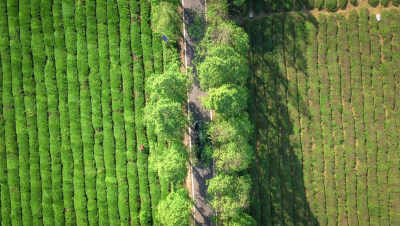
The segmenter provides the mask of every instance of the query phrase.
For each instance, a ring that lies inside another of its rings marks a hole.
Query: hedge
[[[383,11],[382,14],[383,23],[381,23],[379,28],[381,36],[381,40],[383,40],[382,47],[382,54],[383,60],[381,66],[381,77],[383,84],[384,99],[383,100],[386,118],[385,123],[385,128],[388,141],[387,160],[388,186],[389,190],[388,211],[388,221],[390,225],[394,219],[393,216],[398,215],[398,205],[394,204],[399,198],[398,191],[392,191],[393,185],[391,183],[399,178],[394,178],[398,172],[398,166],[392,165],[392,159],[397,157],[397,153],[398,151],[396,142],[392,142],[399,139],[397,135],[398,131],[396,127],[396,113],[394,112],[395,104],[396,78],[394,72],[394,65],[395,63],[392,58],[392,38],[393,36],[391,32],[391,11]]]
[[[393,9],[390,11],[391,15],[391,23],[392,43],[392,61],[395,62],[399,62],[400,56],[400,18],[400,11],[397,9]],[[398,79],[400,74],[400,66],[397,63],[393,64],[394,75],[396,80],[395,107],[394,111],[396,115],[392,116],[396,119],[397,131],[397,151],[400,146],[399,138],[400,134],[400,108],[399,110],[400,102],[400,83]],[[390,158],[389,163],[392,171],[390,173],[391,179],[389,184],[391,188],[398,188],[400,185],[399,179],[400,177],[400,169],[395,167],[399,165],[399,153],[395,154],[397,152],[392,152],[389,158]],[[393,189],[391,195],[392,203],[391,201],[390,206],[392,210],[390,214],[390,220],[391,224],[395,224],[395,223],[400,221],[399,211],[400,212],[399,206],[400,198],[399,190]]]
[[[289,123],[289,140],[291,155],[292,182],[294,197],[293,215],[294,221],[305,222],[306,216],[306,209],[303,175],[303,162],[302,164],[303,155],[301,147],[301,136],[300,129],[301,131],[300,119],[302,110],[298,107],[301,102],[300,98],[298,95],[298,73],[304,73],[304,70],[300,71],[296,66],[297,57],[296,46],[296,38],[295,29],[298,24],[296,23],[303,23],[301,16],[297,13],[287,17],[285,23],[289,29],[288,31],[285,29],[286,42],[285,43],[286,54],[287,76],[288,83],[287,94],[288,121],[293,123]],[[302,57],[299,54],[298,57]]]
[[[76,224],[87,224],[88,221],[87,216],[87,201],[85,193],[84,163],[83,158],[83,146],[81,132],[81,122],[80,118],[81,114],[80,103],[80,91],[77,67],[78,66],[77,57],[77,48],[76,44],[77,40],[76,27],[74,23],[75,14],[74,9],[74,1],[63,1],[62,6],[64,27],[65,29],[65,37],[67,53],[67,70],[68,92],[68,106],[70,122],[71,142],[71,146],[74,162],[74,174],[73,178],[74,190],[74,204],[76,212]],[[78,62],[80,67],[82,62]]]
[[[99,60],[100,64],[99,70],[101,78],[101,91],[102,93],[101,98],[103,122],[103,135],[104,159],[106,175],[105,182],[106,182],[108,211],[109,224],[119,224],[118,197],[118,189],[116,175],[114,144],[115,140],[114,141],[112,118],[112,110],[111,103],[112,105],[110,82],[110,70],[109,49],[107,19],[107,2],[103,0],[97,2],[97,10],[96,10],[98,29]]]
[[[368,217],[367,196],[366,186],[367,184],[367,169],[366,165],[367,161],[366,157],[365,138],[364,130],[365,131],[363,108],[363,102],[364,100],[362,82],[359,41],[359,30],[358,13],[355,11],[350,11],[348,22],[348,28],[350,32],[349,35],[349,43],[350,49],[349,49],[351,73],[351,103],[353,106],[353,113],[355,125],[355,132],[356,144],[355,150],[357,162],[356,168],[357,188],[357,202],[358,222],[365,224],[369,221]]]
[[[339,63],[341,70],[342,97],[344,101],[342,114],[343,118],[344,141],[343,145],[346,162],[345,169],[346,175],[346,200],[348,211],[348,222],[354,223],[358,222],[356,208],[356,185],[355,164],[356,158],[354,150],[355,148],[354,119],[353,117],[350,99],[351,95],[351,86],[349,48],[348,41],[348,31],[346,17],[342,14],[337,14],[338,26],[338,43],[343,43],[338,47]]]
[[[263,89],[260,73],[259,73],[262,69],[261,63],[258,63],[257,61],[262,53],[262,38],[261,25],[261,20],[255,21],[254,24],[249,20],[246,20],[243,27],[245,32],[249,34],[249,45],[253,45],[253,43],[258,43],[253,46],[257,46],[260,48],[253,48],[249,53],[249,64],[252,64],[254,68],[249,67],[250,71],[250,77],[255,78],[248,81],[248,86],[251,91],[250,94],[251,98],[245,98],[245,101],[252,107],[249,110],[250,118],[251,122],[255,124],[254,132],[255,136],[253,136],[250,142],[254,152],[260,152],[262,144],[259,148],[255,144],[259,130],[265,129],[265,123],[263,123],[263,128],[257,124],[257,120],[255,112],[256,106],[261,115],[265,113],[265,102],[261,101],[262,97],[259,95],[255,96],[257,82],[259,82],[258,91]],[[255,156],[253,160],[249,171],[251,176],[252,184],[256,184],[252,188],[250,192],[250,212],[259,225],[261,223],[261,206],[260,189],[259,185],[260,181],[260,174],[255,163],[260,161],[259,156]],[[258,105],[255,104],[257,101]]]
[[[19,165],[19,177],[21,201],[21,206],[17,208],[22,208],[22,222],[26,224],[32,221],[32,215],[30,203],[30,182],[29,159],[29,154],[28,149],[29,147],[26,123],[24,99],[22,69],[22,50],[20,34],[19,13],[18,2],[7,2],[8,23],[9,23],[10,50],[12,77],[12,95],[14,99],[16,135],[17,137]]]
[[[140,201],[141,207],[139,216],[141,225],[147,225],[151,224],[151,207],[148,178],[148,159],[147,161],[148,153],[148,146],[146,136],[144,116],[145,95],[144,94],[144,78],[143,61],[142,39],[146,37],[141,30],[140,24],[143,30],[148,22],[149,14],[149,5],[144,0],[140,0],[140,12],[138,8],[139,0],[136,0],[131,2],[131,9],[136,14],[133,19],[135,23],[131,23],[131,41],[134,63],[134,77],[135,103],[135,112],[136,134],[137,146],[136,144],[138,173],[139,181]],[[151,45],[149,37],[147,43],[143,43],[150,50]],[[137,23],[139,19],[139,13],[143,22],[139,24]],[[143,144],[144,150],[140,149]],[[150,32],[149,27],[147,32]]]
[[[279,128],[280,158],[280,170],[282,193],[283,220],[284,224],[293,224],[293,217],[294,213],[293,206],[294,199],[293,194],[291,171],[291,155],[289,139],[289,129],[291,126],[288,122],[288,112],[286,104],[288,100],[286,94],[287,93],[288,81],[287,77],[290,69],[285,67],[286,63],[285,61],[288,51],[294,51],[287,47],[288,33],[293,29],[293,25],[290,21],[289,13],[282,16],[278,16],[278,18],[282,23],[278,25],[277,38],[273,41],[276,41],[277,45],[275,49],[277,53],[277,57],[279,68],[286,68],[281,71],[281,75],[276,75],[278,76],[277,85],[277,97],[279,124],[278,122]],[[279,79],[279,76],[282,76],[283,79]]]
[[[119,27],[119,15],[116,1],[107,1],[108,32],[109,37],[110,69],[110,79],[112,103],[112,114],[114,129],[115,145],[116,173],[118,184],[118,203],[120,219],[120,224],[125,225],[129,224],[128,186],[126,179],[126,146],[124,118],[122,80],[120,63],[119,32],[118,25]],[[122,31],[123,27],[120,28]]]
[[[105,174],[103,140],[103,130],[101,100],[101,78],[99,70],[100,64],[99,59],[98,40],[97,35],[96,2],[91,0],[86,2],[86,20],[87,24],[86,29],[88,54],[89,78],[89,82],[91,102],[91,114],[92,112],[91,122],[93,126],[94,138],[94,145],[93,150],[94,154],[95,168],[96,192],[98,212],[98,225],[108,225],[108,214],[107,193],[105,179]]]
[[[319,222],[325,223],[327,220],[327,213],[325,208],[326,204],[325,199],[326,193],[324,184],[324,167],[325,163],[323,146],[321,122],[320,97],[319,87],[320,79],[318,72],[317,61],[321,47],[320,48],[321,40],[320,40],[326,33],[326,23],[322,23],[318,25],[318,36],[315,36],[314,31],[315,27],[311,28],[310,35],[310,39],[318,40],[318,42],[313,43],[310,52],[307,56],[308,60],[308,78],[309,76],[308,85],[309,89],[308,94],[311,101],[309,104],[311,120],[309,125],[313,146],[312,151],[315,156],[313,158],[314,171],[313,180],[313,187],[315,194],[315,203],[316,213]]]
[[[372,85],[371,68],[372,65],[371,60],[371,49],[370,26],[370,20],[377,20],[370,15],[368,9],[364,8],[360,10],[359,25],[359,34],[361,58],[362,82],[364,89],[364,117],[366,141],[365,145],[367,154],[367,167],[368,165],[367,176],[368,212],[370,223],[375,225],[379,223],[379,205],[376,169],[377,164],[376,153],[377,148],[376,143],[376,129],[374,119],[374,98]]]
[[[168,195],[169,191],[169,182],[163,183],[162,179],[157,176],[158,169],[154,162],[149,161],[149,165],[148,170],[150,192],[151,200],[152,216],[153,224],[155,225],[159,224],[157,213],[158,212],[157,208],[158,204],[162,197],[164,198]],[[163,55],[162,47],[161,34],[156,33],[153,29],[152,34],[152,49],[154,65],[154,74],[161,74],[163,71]],[[147,123],[147,137],[149,145],[149,156],[159,155],[160,151],[156,149],[157,141],[157,136],[154,130],[154,128]],[[154,9],[158,7],[152,7],[150,12],[151,16],[151,21],[153,21],[154,15],[157,13]],[[146,89],[146,97],[152,94]],[[163,139],[158,139],[159,144],[163,142]],[[148,80],[145,81],[146,85]],[[161,182],[164,186],[160,185]],[[166,193],[163,196],[162,193]],[[149,77],[154,76],[153,74]]]
[[[282,216],[283,206],[282,208],[281,186],[279,170],[280,161],[279,156],[279,144],[277,138],[279,134],[277,129],[271,129],[268,135],[270,145],[270,166],[271,172],[270,186],[271,194],[275,194],[271,197],[272,211],[273,209],[272,220],[273,224],[282,224]],[[269,108],[269,113],[270,111],[272,116],[270,120],[270,128],[277,126],[279,121],[277,111],[278,113],[277,104],[277,96],[276,92],[277,88],[276,81],[277,73],[279,73],[277,70],[277,63],[275,59],[275,53],[272,57],[273,59],[271,76],[273,76],[272,84],[267,86],[272,88],[271,102]],[[278,36],[279,17],[272,17],[272,33],[273,47],[275,49],[277,44],[275,44]]]
[[[84,176],[85,180],[85,190],[87,199],[88,219],[89,224],[94,225],[98,224],[98,213],[96,187],[96,170],[94,156],[94,136],[93,138],[94,130],[92,124],[91,111],[92,113],[89,83],[88,48],[86,38],[86,7],[81,1],[75,4],[75,24],[77,32],[77,65],[80,90],[80,105],[81,131],[83,150]]]
[[[343,141],[342,114],[343,107],[341,100],[341,93],[340,68],[338,62],[338,47],[337,36],[338,30],[336,17],[333,15],[328,16],[327,40],[328,47],[327,52],[327,58],[329,78],[330,86],[331,90],[330,94],[331,114],[331,128],[334,133],[334,137],[330,134],[327,136],[332,136],[333,140],[330,140],[331,144],[331,152],[329,157],[334,168],[333,174],[334,180],[333,192],[337,198],[334,202],[336,206],[337,210],[334,217],[336,223],[342,223],[347,222],[346,208],[345,171],[345,162],[342,145]]]
[[[58,89],[57,89],[54,60],[54,32],[51,7],[52,8],[51,4],[47,3],[41,3],[41,14],[46,56],[45,77],[45,82],[47,94],[48,115],[50,143],[51,166],[52,188],[54,219],[56,225],[60,225],[64,224],[64,207],[62,193],[62,171],[60,151],[61,142],[60,126],[58,104]]]
[[[381,71],[381,46],[379,32],[379,25],[377,21],[372,19],[370,21],[371,52],[372,68],[372,86],[375,91],[374,100],[377,146],[379,151],[377,154],[377,175],[379,202],[379,206],[380,224],[388,224],[388,211],[387,206],[388,202],[387,169],[387,138],[384,127],[385,123],[385,111],[383,103],[383,90],[380,69]],[[371,15],[371,19],[376,17],[375,15]]]
[[[331,90],[330,78],[334,76],[338,76],[338,74],[332,74],[333,70],[328,63],[332,63],[337,61],[336,59],[332,61],[326,59],[328,58],[332,52],[328,47],[328,38],[335,38],[337,27],[335,17],[329,17],[329,21],[325,14],[319,14],[319,26],[326,27],[328,28],[323,30],[318,34],[319,44],[318,53],[320,84],[320,101],[322,129],[324,147],[325,169],[325,178],[326,202],[329,208],[326,208],[328,220],[328,222],[333,222],[333,224],[337,224],[338,209],[335,178],[335,161],[334,138],[332,135],[332,124],[331,99],[330,89]]]
[[[304,199],[307,203],[314,204],[314,194],[312,194],[312,178],[313,176],[312,169],[311,138],[309,128],[310,119],[306,111],[305,113],[303,105],[308,105],[308,101],[309,101],[307,93],[308,90],[307,85],[307,55],[311,56],[312,52],[312,45],[307,45],[309,35],[308,32],[313,29],[313,25],[306,20],[308,19],[303,16],[300,13],[295,21],[295,48],[297,84],[298,102],[300,117],[301,140],[302,154],[302,158],[298,154],[298,160],[302,159],[302,175],[305,190]],[[304,207],[306,211],[304,218],[304,222],[313,222],[313,217],[308,214],[315,214],[315,210],[313,205],[310,205],[310,208]]]
[[[8,32],[7,15],[7,7],[5,1],[1,1],[0,4],[0,42],[1,66],[2,70],[1,75],[2,79],[1,83],[2,97],[1,95],[2,100],[0,120],[0,132],[2,142],[0,142],[1,154],[0,162],[1,176],[1,223],[11,225],[11,223],[22,223],[21,219],[15,219],[15,216],[11,215],[15,204],[10,203],[15,200],[15,191],[10,192],[10,187],[17,185],[14,181],[8,182],[8,178],[10,175],[15,176],[16,170],[8,171],[8,167],[9,159],[12,155],[9,157],[10,150],[15,152],[16,147],[14,137],[10,133],[10,129],[15,129],[13,122],[14,118],[13,103],[11,92],[12,88],[11,63]],[[18,160],[14,158],[13,160],[18,163]]]
[[[74,224],[76,220],[75,215],[75,211],[73,197],[74,192],[73,181],[73,157],[71,149],[70,124],[68,108],[68,88],[66,72],[67,68],[67,58],[64,34],[62,11],[62,4],[60,0],[55,0],[53,3],[54,30],[55,43],[54,47],[55,55],[56,76],[59,99],[60,127],[61,127],[61,156],[63,183],[63,192],[65,224],[69,225]]]
[[[338,8],[337,4],[337,0],[326,0],[325,2],[325,6],[324,6],[327,11],[331,12],[335,12]],[[343,5],[343,3],[340,4]]]
[[[44,42],[40,17],[40,1],[33,1],[31,4],[32,26],[32,49],[34,65],[34,72],[36,84],[37,113],[38,133],[41,178],[42,182],[43,206],[43,224],[54,224],[54,216],[52,195],[51,164],[49,134],[47,95],[45,84],[45,59],[46,59]]]

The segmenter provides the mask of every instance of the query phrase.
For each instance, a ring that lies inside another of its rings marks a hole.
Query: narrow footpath
[[[191,64],[194,57],[195,46],[191,38],[188,33],[188,29],[193,22],[193,18],[191,18],[194,10],[198,10],[200,12],[205,12],[206,3],[205,0],[182,0],[184,21],[184,43],[185,57],[184,61],[186,67],[193,67],[194,73],[192,89],[188,100],[189,112],[192,116],[192,120],[190,124],[189,136],[190,150],[193,151],[192,148],[195,144],[194,142],[196,134],[194,133],[193,126],[196,121],[210,121],[210,115],[208,111],[202,108],[201,103],[198,98],[198,97],[207,95],[200,88],[197,82],[197,75],[195,67]],[[192,167],[192,194],[194,202],[194,208],[193,206],[195,225],[211,225],[211,221],[212,211],[210,207],[206,202],[207,190],[207,186],[206,181],[212,178],[213,174],[213,171],[211,167],[206,167],[200,163],[196,163],[196,165]]]

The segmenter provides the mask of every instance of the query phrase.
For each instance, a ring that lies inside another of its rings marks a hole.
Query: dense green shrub
[[[246,89],[242,87],[234,85],[223,85],[218,88],[214,88],[209,90],[207,97],[202,98],[202,103],[205,108],[210,110],[212,109],[217,111],[222,116],[227,117],[231,117],[237,115],[241,113],[246,109],[247,101],[249,95]]]
[[[103,137],[104,159],[106,175],[105,179],[107,191],[108,214],[109,224],[118,224],[119,220],[118,201],[118,190],[115,165],[115,150],[112,120],[112,112],[111,103],[112,105],[110,82],[110,71],[109,46],[107,24],[107,1],[97,1],[97,11],[96,11],[98,26],[98,37],[100,68],[99,68],[102,84],[101,90],[102,92],[101,98],[103,118]]]
[[[372,7],[377,7],[379,4],[379,0],[368,0],[369,5],[374,6]]]
[[[87,224],[88,221],[87,216],[87,202],[85,190],[84,165],[83,164],[83,146],[81,132],[81,120],[80,115],[81,111],[80,104],[80,93],[79,78],[77,68],[78,64],[79,66],[84,62],[77,62],[77,45],[76,47],[77,38],[75,22],[74,1],[63,1],[62,6],[63,16],[63,20],[65,31],[65,37],[67,53],[67,70],[68,92],[68,108],[70,121],[71,141],[71,146],[74,162],[74,174],[73,178],[74,188],[74,202],[76,213],[76,220],[77,224]]]
[[[54,33],[55,41],[54,48],[57,86],[59,94],[59,106],[61,134],[61,156],[63,183],[63,197],[65,212],[64,211],[65,220],[65,224],[75,224],[76,219],[73,198],[74,191],[73,188],[73,158],[71,150],[70,128],[70,124],[68,108],[68,93],[66,71],[67,64],[66,59],[67,58],[62,17],[62,4],[60,0],[55,0],[53,3]]]
[[[377,162],[375,151],[377,150],[376,141],[376,129],[374,121],[374,111],[373,107],[374,103],[374,97],[372,88],[371,65],[372,67],[370,54],[371,54],[370,32],[369,21],[377,19],[371,17],[367,8],[363,8],[360,12],[359,23],[359,33],[362,74],[362,83],[364,91],[364,119],[365,127],[367,163],[368,169],[367,167],[368,178],[367,182],[368,204],[368,213],[371,224],[379,224],[378,210],[379,206],[378,202],[377,183],[377,177],[376,172]]]
[[[341,9],[345,9],[347,7],[348,1],[349,0],[339,0],[339,8]]]
[[[103,140],[103,136],[101,100],[101,77],[99,71],[99,57],[97,32],[96,9],[95,1],[91,0],[86,2],[86,18],[87,24],[86,29],[88,52],[88,65],[90,70],[88,83],[89,82],[91,101],[92,122],[94,135],[94,145],[93,150],[94,154],[95,168],[96,192],[98,212],[98,225],[104,225],[108,224],[107,199],[107,195],[105,182],[104,161],[104,150],[102,144]]]
[[[3,141],[4,143],[2,157],[2,164],[2,185],[1,189],[2,213],[2,219],[4,219],[4,223],[22,224],[22,218],[20,206],[21,197],[18,170],[19,165],[15,131],[15,113],[12,95],[12,68],[10,52],[10,44],[6,2],[2,1],[0,4],[1,13],[0,24],[1,34],[0,32],[1,62],[3,71],[2,72],[2,124],[2,131],[4,131]],[[5,204],[3,210],[3,200]]]
[[[212,201],[211,202],[212,207],[219,213],[219,217],[221,220],[229,222],[232,218],[241,213],[245,207],[249,204],[249,193],[251,186],[251,181],[248,175],[244,176],[238,176],[220,173],[213,178],[209,180],[208,189],[208,193]]]
[[[390,1],[391,0],[380,0],[380,4],[384,6],[385,7],[387,7],[389,5]]]
[[[49,3],[43,3],[41,6],[41,11],[42,25],[44,37],[45,50],[47,58],[45,68],[45,82],[47,94],[48,115],[50,143],[51,167],[52,189],[54,216],[55,224],[60,225],[64,224],[64,204],[62,198],[62,171],[60,150],[61,146],[61,136],[58,105],[58,91],[56,81],[54,58],[54,29],[51,9],[52,5]]]
[[[345,155],[346,163],[345,167],[346,175],[350,175],[346,179],[346,200],[348,208],[348,221],[355,223],[357,222],[356,193],[356,189],[355,164],[356,158],[354,150],[355,148],[354,120],[352,112],[351,102],[351,87],[350,64],[348,36],[348,31],[346,17],[342,14],[337,14],[338,26],[338,43],[342,43],[338,49],[339,63],[341,70],[342,97],[343,99],[343,123],[344,137],[343,150]]]
[[[23,224],[27,224],[32,221],[32,215],[30,203],[30,185],[29,156],[28,147],[29,149],[28,137],[26,123],[24,99],[23,86],[23,79],[22,74],[23,70],[22,59],[23,55],[20,35],[19,13],[18,2],[8,2],[7,7],[9,30],[9,38],[12,78],[12,96],[14,100],[15,118],[15,129],[18,147],[18,155],[15,157],[19,158],[19,165],[16,166],[19,173],[20,180],[19,178],[20,199],[20,203],[22,211],[21,215]],[[25,12],[29,12],[26,9]]]
[[[391,164],[393,158],[396,158],[397,144],[392,142],[394,140],[398,140],[395,119],[396,119],[396,115],[394,111],[395,107],[395,101],[396,79],[399,76],[394,74],[394,62],[392,56],[393,51],[392,50],[393,36],[391,30],[392,29],[391,22],[391,11],[382,11],[382,23],[380,23],[379,27],[382,43],[382,53],[381,76],[383,84],[383,100],[386,118],[385,123],[385,128],[388,140],[387,147],[387,161],[388,179],[387,181],[389,190],[388,193],[389,202],[387,207],[388,211],[388,217],[387,222],[392,223],[394,212],[398,212],[397,208],[393,206],[393,199],[398,199],[399,195],[397,191],[391,191],[394,173],[398,175],[398,167]]]
[[[123,26],[118,29],[119,24],[119,17],[117,3],[116,1],[107,1],[108,34],[109,40],[110,73],[111,96],[112,100],[113,134],[115,138],[115,153],[116,175],[116,179],[118,182],[118,206],[120,218],[120,223],[127,226],[129,222],[128,189],[128,185],[126,179],[127,172],[126,171],[126,138],[124,120],[123,96],[122,77],[120,63],[120,42],[119,30],[124,30]],[[131,48],[124,46],[126,51]]]
[[[400,91],[399,93],[400,83],[398,77],[400,74],[400,66],[395,62],[399,62],[400,56],[400,11],[396,8],[390,10],[392,41],[392,54],[393,70],[396,82],[395,93],[395,104],[394,115],[392,115],[396,120],[397,129],[400,129]],[[390,173],[389,184],[390,188],[395,188],[400,186],[400,170],[398,166],[399,164],[399,156],[393,148],[389,156]],[[390,220],[391,224],[395,224],[395,223],[400,221],[398,213],[400,207],[396,205],[397,200],[399,200],[400,195],[398,190],[394,189],[391,192],[391,200],[390,205],[391,209],[390,216]],[[396,139],[395,134],[393,134],[391,139],[399,141],[399,132]],[[400,147],[398,141],[396,146]]]
[[[330,136],[332,129],[332,121],[330,97],[330,77],[333,76],[328,73],[332,71],[327,66],[327,56],[328,52],[327,43],[327,38],[332,37],[335,33],[336,25],[334,28],[335,22],[328,21],[326,14],[320,14],[318,18],[319,27],[327,27],[319,31],[318,38],[318,69],[320,81],[320,100],[321,122],[322,133],[324,144],[323,144],[325,164],[325,179],[326,201],[330,207],[326,208],[328,220],[335,224],[337,221],[337,196],[335,192],[335,182],[334,175],[335,165],[334,161],[335,157],[334,152],[334,143],[333,136]]]
[[[51,170],[51,160],[50,153],[49,132],[48,117],[47,94],[45,84],[45,69],[46,59],[44,42],[40,17],[40,1],[33,1],[31,4],[32,26],[32,50],[34,66],[34,72],[36,84],[37,115],[38,133],[39,152],[40,158],[40,169],[42,185],[42,192],[43,198],[42,202],[43,210],[43,224],[54,224],[54,217],[52,193]]]
[[[225,84],[229,84],[244,85],[248,77],[249,71],[248,67],[247,62],[244,56],[239,55],[232,47],[219,45],[208,50],[208,55],[203,62],[199,65],[197,69],[199,74],[200,84],[201,87],[206,90],[210,88],[216,88],[220,86]]]
[[[96,171],[94,157],[94,138],[93,136],[94,132],[92,124],[91,107],[91,100],[89,84],[89,74],[88,55],[86,29],[86,6],[80,2],[75,5],[75,24],[77,32],[77,66],[80,91],[80,106],[81,128],[83,151],[84,172],[85,190],[87,199],[88,219],[89,224],[98,224],[98,214],[96,187]]]
[[[338,7],[337,4],[337,0],[326,0],[325,3],[325,9],[330,12],[332,12],[336,11]]]
[[[144,72],[143,68],[144,64],[144,49],[146,44],[146,59],[147,61],[151,60],[151,52],[149,52],[151,47],[151,40],[149,36],[151,33],[148,22],[149,18],[149,5],[143,0],[140,1],[140,9],[135,10],[139,1],[131,1],[132,11],[138,13],[132,17],[135,23],[131,23],[131,41],[134,63],[133,67],[134,71],[135,109],[135,115],[136,135],[137,143],[136,147],[137,155],[137,162],[139,182],[140,200],[141,205],[139,218],[141,225],[149,225],[151,220],[151,205],[149,193],[147,158],[148,156],[148,150],[145,127],[144,110],[145,103],[144,84]],[[142,20],[142,24],[136,23],[139,19],[139,13]],[[150,68],[146,68],[146,70],[152,70],[150,64]],[[140,149],[143,144],[144,150]],[[147,28],[146,32],[142,29]],[[140,25],[143,27],[141,30]],[[145,64],[148,65],[149,61]]]
[[[188,201],[188,194],[187,190],[181,189],[176,191],[169,194],[164,200],[160,202],[157,208],[159,211],[159,219],[162,224],[167,226],[182,225],[188,225],[190,222],[191,209],[189,208],[193,205]]]

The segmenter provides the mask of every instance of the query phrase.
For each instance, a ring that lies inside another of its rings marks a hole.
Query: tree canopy
[[[149,77],[146,85],[147,85],[146,89],[150,94],[150,98],[149,96],[150,101],[154,102],[164,97],[168,97],[170,99],[181,103],[186,102],[187,97],[187,93],[190,88],[190,82],[188,76],[176,70],[171,69],[162,74],[155,74]]]
[[[226,143],[235,141],[239,138],[250,138],[253,127],[250,121],[249,122],[248,114],[244,114],[239,116],[226,119],[217,118],[211,125],[210,130],[211,136],[214,144],[217,148],[223,144]]]
[[[155,104],[147,105],[145,110],[146,114],[146,119],[150,125],[154,127],[156,134],[163,137],[168,140],[172,140],[179,141],[182,137],[182,130],[186,124],[187,120],[182,109],[182,104],[167,98],[163,98],[155,102]]]
[[[163,200],[159,203],[158,208],[158,216],[161,223],[166,226],[189,225],[191,212],[191,203],[189,199],[187,190],[181,189],[174,192],[172,192]]]
[[[160,35],[165,34],[169,39],[173,39],[177,38],[181,33],[181,29],[182,19],[179,13],[177,13],[177,6],[176,1],[172,0],[169,1],[151,0],[159,3],[153,4],[152,3],[153,11],[151,22],[152,20],[152,29]],[[176,26],[171,26],[172,23]]]
[[[235,51],[232,47],[223,45],[218,45],[210,48],[207,56],[201,64],[197,68],[200,80],[200,86],[206,90],[210,88],[216,88],[223,85],[227,84],[231,84],[244,85],[246,82],[249,75],[249,70],[247,61],[244,55],[241,55]]]
[[[254,156],[253,152],[252,147],[248,142],[248,140],[239,137],[237,140],[223,145],[215,150],[213,156],[216,160],[216,166],[217,170],[228,173],[232,173],[241,171],[247,169],[247,168],[253,159]]]
[[[186,159],[187,159],[186,152],[185,148],[180,144],[175,144],[167,149],[161,154],[162,158],[157,162],[159,175],[168,181],[173,182],[184,180],[187,174]]]
[[[224,85],[217,88],[210,89],[206,97],[202,99],[202,103],[205,108],[211,110],[215,110],[220,114],[224,116],[233,116],[238,114],[247,108],[247,100],[249,95],[246,88],[235,85]]]
[[[244,209],[248,207],[249,203],[249,193],[251,186],[251,181],[248,175],[245,176],[229,175],[221,173],[209,181],[208,188],[208,192],[211,198],[211,203],[213,207],[217,212],[220,219],[227,221],[241,213]]]

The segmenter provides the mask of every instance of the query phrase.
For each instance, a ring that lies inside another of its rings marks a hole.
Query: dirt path
[[[211,225],[211,220],[212,212],[211,207],[206,203],[207,187],[206,181],[212,178],[213,174],[212,168],[203,166],[200,162],[191,167],[191,193],[194,203],[193,212],[194,210],[194,221],[195,225]],[[183,47],[184,51],[183,60],[186,68],[192,66],[192,61],[194,57],[195,46],[192,39],[188,34],[188,28],[193,22],[193,18],[191,18],[192,13],[194,10],[198,10],[204,13],[206,5],[205,0],[182,0],[184,21],[184,45]],[[191,125],[189,129],[189,145],[191,152],[194,145],[194,139],[195,135],[193,131],[193,124],[197,121],[207,121],[211,118],[209,112],[202,108],[201,103],[197,97],[206,96],[206,93],[201,90],[198,84],[194,81],[188,100],[188,109],[192,116]],[[194,73],[196,71],[194,67]],[[195,77],[197,76],[196,72]]]

